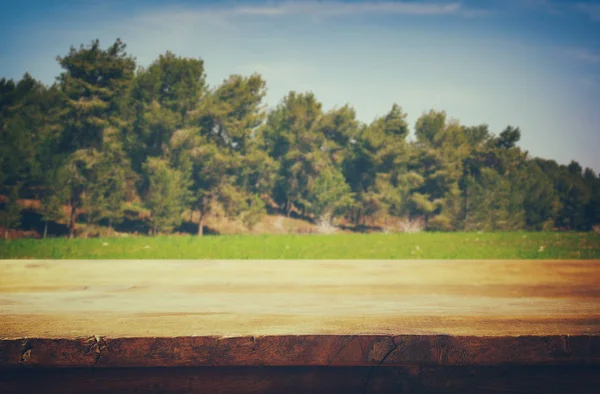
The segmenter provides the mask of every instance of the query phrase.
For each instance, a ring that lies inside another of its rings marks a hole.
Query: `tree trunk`
[[[355,227],[357,228],[360,224],[361,212],[360,208],[358,208],[356,213],[355,222]]]
[[[192,222],[193,222],[193,215],[194,211],[191,207],[190,209],[190,217],[189,221]]]
[[[109,235],[112,235],[112,218],[109,218]]]
[[[71,209],[69,223],[69,239],[71,239],[74,237],[74,233],[76,214],[76,208],[71,199]]]
[[[44,240],[47,236],[48,222],[48,221],[47,219],[45,222],[43,236]]]
[[[288,199],[286,205],[286,216],[289,217],[290,217],[291,214],[292,204],[289,198]]]
[[[209,202],[213,200],[211,195],[210,199],[205,196],[204,195],[201,201],[199,212],[198,232],[198,236],[202,236],[203,235],[203,231],[204,221],[206,214],[209,209]]]
[[[203,231],[204,219],[205,215],[203,210],[200,210],[200,214],[198,226],[198,236],[203,236]]]
[[[466,228],[467,226],[469,214],[469,208],[468,191],[468,187],[466,187],[465,194],[465,223],[464,227]]]
[[[84,236],[85,239],[87,239],[89,234],[90,221],[88,219],[88,222],[86,224]]]

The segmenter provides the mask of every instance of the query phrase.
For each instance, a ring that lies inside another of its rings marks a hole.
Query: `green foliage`
[[[244,212],[248,209],[248,195],[242,190],[231,184],[226,183],[221,186],[219,195],[218,196],[218,200],[222,205],[224,212],[228,217],[233,218],[241,217]]]
[[[53,221],[58,222],[65,219],[64,211],[63,207],[66,200],[65,193],[63,193],[59,190],[48,190],[46,196],[45,194],[41,201],[40,212],[42,215],[42,220],[47,222],[48,221]]]
[[[82,46],[78,49],[72,47],[66,56],[56,58],[63,69],[58,81],[64,110],[59,117],[62,125],[57,144],[60,152],[69,156],[66,161],[68,169],[65,173],[72,178],[67,181],[70,191],[69,204],[72,208],[69,223],[71,237],[74,231],[78,208],[85,208],[89,224],[97,223],[103,217],[119,220],[120,187],[113,184],[124,184],[126,180],[114,178],[129,170],[123,147],[124,133],[128,129],[125,124],[128,93],[134,80],[135,60],[125,52],[126,45],[117,39],[114,44],[106,49],[101,49],[99,41],[95,40],[87,47]],[[117,168],[119,170],[102,173]]]
[[[150,209],[153,232],[169,233],[179,226],[183,210],[198,218],[198,234],[202,234],[204,219],[217,209],[252,228],[269,209],[311,220],[332,222],[339,215],[358,226],[367,218],[385,222],[390,217],[425,222],[427,231],[471,230],[504,231],[523,229],[538,230],[589,230],[600,223],[600,177],[590,169],[584,169],[576,162],[561,166],[554,161],[532,158],[518,147],[522,130],[509,125],[496,136],[486,125],[464,126],[441,110],[424,112],[414,124],[415,141],[406,141],[410,131],[406,114],[398,104],[369,124],[360,123],[351,104],[326,110],[313,93],[289,92],[276,107],[269,110],[262,104],[268,87],[260,75],[232,75],[215,86],[207,86],[204,60],[181,57],[167,51],[147,67],[136,69],[135,59],[125,52],[125,44],[119,40],[103,49],[97,39],[56,59],[63,71],[53,86],[45,86],[26,73],[20,81],[0,79],[0,188],[4,196],[20,184],[23,196],[39,199],[43,221],[66,221],[73,237],[80,214],[88,220],[85,228],[117,224],[127,215],[144,217]],[[8,204],[3,217],[7,223],[16,224],[15,205]],[[63,218],[65,203],[69,208],[68,218]]]
[[[319,132],[318,123],[322,116],[322,104],[318,102],[312,93],[300,94],[292,91],[283,100],[269,115],[265,125],[261,131],[261,140],[267,153],[275,160],[279,161],[279,172],[273,195],[275,201],[289,216],[294,206],[306,208],[309,188],[321,169],[329,164],[329,155],[322,148],[326,140],[326,132]]]
[[[185,189],[181,172],[170,167],[168,162],[162,159],[154,158],[150,158],[143,166],[149,180],[149,188],[146,200],[146,205],[151,213],[150,221],[152,226],[153,234],[169,232],[181,224],[181,218],[184,208],[182,198]]]
[[[204,63],[201,59],[196,59],[177,57],[169,51],[162,55],[146,69],[141,69],[133,82],[132,97],[136,109],[134,135],[129,141],[133,167],[138,170],[148,155],[158,157],[168,154],[172,140],[178,130],[188,129],[197,115],[198,107],[206,91]]]
[[[341,172],[332,167],[328,167],[319,173],[315,181],[311,195],[310,206],[310,210],[316,218],[328,222],[332,222],[334,217],[344,212],[344,209],[348,208],[352,203],[352,198],[350,188],[346,182]]]
[[[465,137],[467,143],[473,148],[479,147],[483,144],[490,138],[490,134],[488,125],[484,124],[476,126],[468,127],[463,127],[463,133]]]
[[[591,228],[595,225],[600,225],[600,177],[594,173],[594,171],[590,169],[586,169],[584,175],[584,179],[589,188],[590,193],[590,197],[588,202],[586,206],[585,216],[587,220],[586,227]]]
[[[49,221],[58,222],[62,221],[66,219],[65,215],[64,206],[69,196],[68,186],[66,182],[65,167],[59,167],[55,169],[49,169],[46,174],[45,183],[45,189],[41,199],[40,212],[42,215],[42,219],[45,223],[44,237],[46,236],[47,230],[47,224]]]
[[[422,181],[416,173],[407,170],[407,164],[409,157],[409,149],[405,139],[408,132],[408,126],[405,120],[406,115],[398,105],[394,104],[388,114],[375,120],[367,127],[360,129],[347,155],[342,167],[346,178],[355,197],[355,219],[357,223],[361,215],[387,215],[400,216],[406,213],[408,196],[415,186]]]
[[[260,104],[265,93],[265,83],[259,75],[255,74],[247,78],[235,74],[218,87],[206,95],[204,103],[200,105],[191,122],[195,127],[186,131],[184,136],[177,138],[181,147],[180,154],[190,158],[190,173],[191,208],[200,210],[200,218],[211,212],[213,201],[220,201],[227,215],[248,217],[242,221],[252,227],[259,219],[265,204],[256,204],[252,194],[264,194],[272,187],[274,180],[274,161],[263,152],[258,151],[253,135],[265,116]],[[202,220],[197,233],[201,234]]]
[[[497,230],[510,230],[509,217],[509,195],[510,185],[495,169],[484,168],[478,177],[472,179],[468,182],[470,192],[469,205],[468,209],[470,213],[465,223],[465,229],[470,230],[499,231]]]
[[[356,119],[356,113],[354,109],[347,104],[343,107],[338,109],[334,109],[324,114],[319,120],[316,133],[324,135],[325,139],[319,148],[329,154],[329,158],[332,163],[337,166],[342,162],[345,156],[346,150],[350,142],[356,135],[359,127],[359,123]]]
[[[18,201],[19,197],[19,193],[22,185],[23,184],[19,183],[18,184],[10,188],[8,199],[3,208],[0,212],[0,223],[4,228],[5,239],[8,234],[8,229],[13,229],[18,227],[21,223],[21,208]]]
[[[260,221],[266,213],[264,201],[260,197],[256,195],[250,195],[247,200],[247,207],[242,214],[242,221],[248,229],[253,229]]]
[[[536,162],[529,162],[525,171],[525,179],[523,193],[524,198],[523,205],[526,227],[532,230],[541,230],[550,228],[556,217],[557,196],[552,183],[552,179],[546,174],[543,171]]]
[[[449,231],[453,229],[453,224],[451,218],[443,214],[439,214],[430,219],[428,223],[428,229],[434,231]]]
[[[62,143],[64,148],[74,151],[80,149],[101,149],[103,140],[103,132],[108,127],[118,125],[118,117],[122,108],[125,93],[133,80],[135,68],[135,60],[125,52],[126,45],[119,40],[105,50],[101,49],[99,41],[95,40],[87,47],[82,46],[78,49],[72,47],[66,56],[56,58],[64,71],[59,78],[59,85],[64,97],[64,104],[66,110],[63,116],[64,127]]]
[[[426,144],[436,144],[442,135],[446,125],[446,119],[447,115],[444,111],[438,112],[431,109],[428,113],[424,113],[417,121],[415,127],[415,134],[419,142]]]
[[[51,147],[52,140],[56,138],[57,91],[54,87],[47,88],[26,73],[18,83],[4,79],[0,80],[0,183],[6,185],[14,185],[18,182],[22,182],[25,189],[38,186],[43,183],[44,171],[43,165],[47,162],[47,152]]]
[[[505,130],[501,132],[497,140],[497,146],[501,148],[508,149],[515,147],[517,142],[520,140],[521,133],[519,128],[513,128],[512,126],[508,126]]]

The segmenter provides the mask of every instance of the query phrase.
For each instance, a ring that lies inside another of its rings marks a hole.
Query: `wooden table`
[[[600,385],[600,261],[305,261],[272,260],[262,261],[119,261],[115,260],[61,261],[0,261],[0,392],[22,392],[41,388],[51,392],[117,392],[329,392],[545,392],[589,392],[591,385]]]

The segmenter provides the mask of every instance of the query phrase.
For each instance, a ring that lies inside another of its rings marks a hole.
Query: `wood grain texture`
[[[600,261],[105,261],[0,261],[0,367],[32,366],[45,367],[139,367],[316,366],[388,366],[537,365],[600,364]]]
[[[424,336],[301,336],[242,337],[228,338],[204,337],[134,338],[110,338],[98,337],[75,339],[33,339],[0,341],[0,367],[32,366],[37,367],[137,367],[266,366],[340,366],[419,365],[423,366],[500,365],[600,365],[600,336],[476,337]]]

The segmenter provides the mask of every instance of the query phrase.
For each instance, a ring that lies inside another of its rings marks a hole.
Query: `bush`
[[[451,231],[453,228],[452,224],[452,220],[448,217],[444,215],[438,215],[433,218],[429,220],[427,226],[427,230],[432,231]]]

